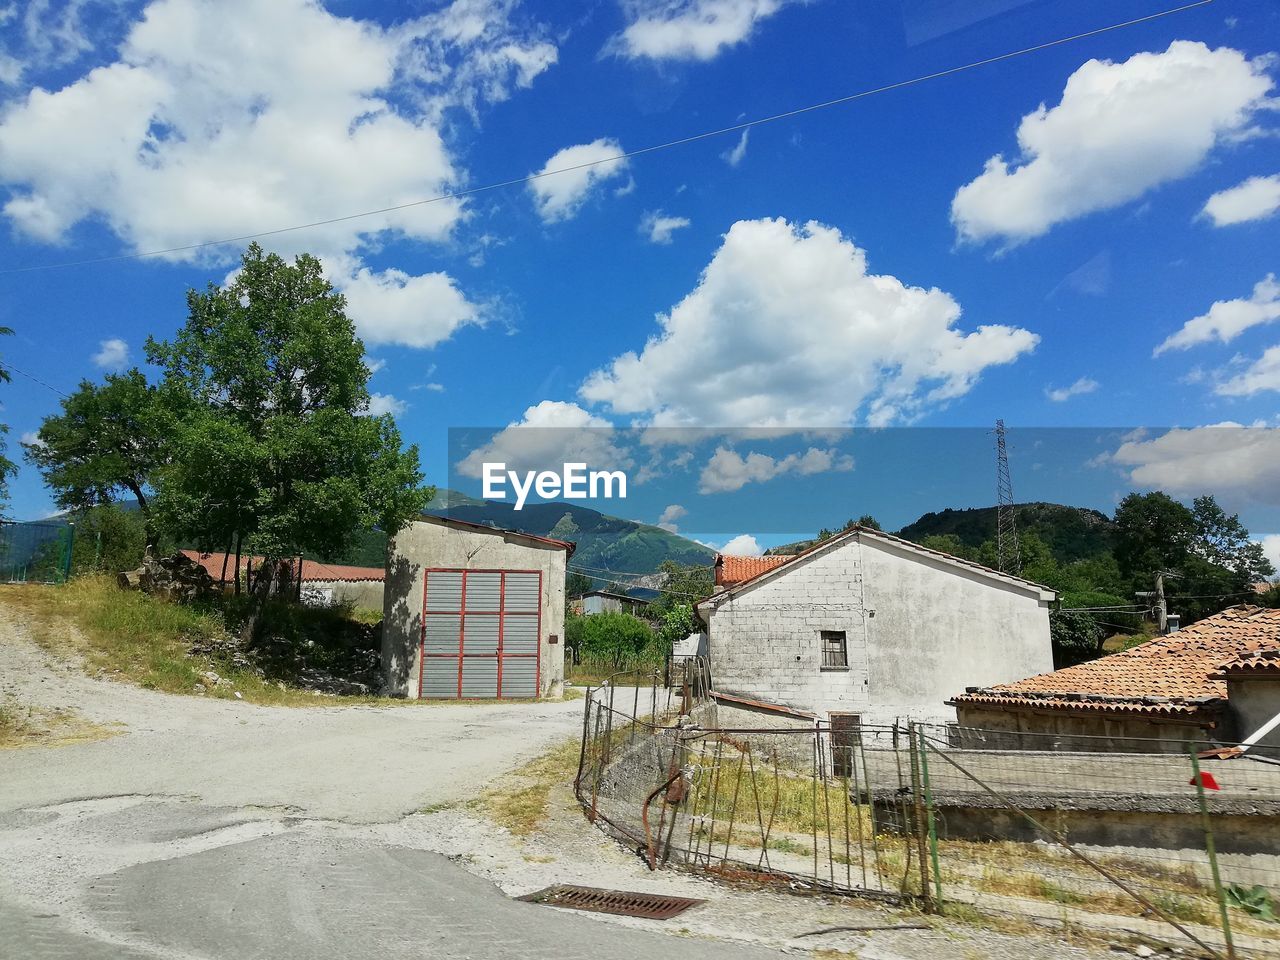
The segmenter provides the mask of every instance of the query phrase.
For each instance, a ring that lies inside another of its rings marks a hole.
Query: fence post
[[[941,874],[939,862],[938,842],[935,819],[933,795],[931,790],[927,756],[928,746],[922,726],[917,726],[922,784],[924,795],[936,905],[938,913],[943,913],[943,900]]]
[[[920,773],[919,747],[916,736],[916,725],[914,721],[909,721],[907,731],[910,763],[911,789],[913,800],[913,831],[915,835],[920,874],[920,895],[925,911],[931,913],[935,910],[932,900],[930,874],[930,862],[927,852],[923,795],[923,788]]]
[[[1221,918],[1223,934],[1228,958],[1235,960],[1236,956],[1230,926],[1229,913],[1226,894],[1221,881],[1217,860],[1210,816],[1195,743],[1191,742],[1188,747],[1193,775],[1192,781],[1195,785],[1205,838],[1205,844]]]
[[[74,542],[75,528],[74,522],[68,522],[66,527],[67,531],[66,546],[62,574],[62,582],[65,583],[69,582],[72,568],[72,558]]]

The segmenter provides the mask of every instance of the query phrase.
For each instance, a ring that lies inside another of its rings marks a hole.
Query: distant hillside
[[[605,581],[609,574],[645,574],[654,572],[662,562],[669,559],[681,564],[711,564],[714,552],[686,538],[656,527],[606,515],[592,509],[563,503],[529,504],[518,512],[508,503],[479,500],[458,492],[441,488],[425,512],[439,516],[447,515],[455,519],[571,541],[577,545],[572,564]],[[340,561],[349,564],[381,566],[384,562],[386,537],[379,531],[371,530],[363,534],[357,547]]]
[[[1036,502],[1016,505],[1016,521],[1019,534],[1036,533],[1059,563],[1067,563],[1109,552],[1113,544],[1113,523],[1107,516],[1096,510],[1057,504]],[[996,539],[996,507],[949,509],[925,514],[896,533],[898,537],[919,543],[927,537],[954,535],[967,549],[976,550],[985,542]],[[766,552],[771,555],[790,555],[811,547],[819,541],[812,539],[776,546]]]
[[[1098,510],[1048,503],[1036,502],[1016,505],[1016,522],[1019,533],[1035,533],[1046,545],[1059,563],[1067,563],[1109,552],[1113,546],[1114,533],[1113,522]],[[897,535],[916,543],[929,536],[955,535],[967,548],[976,549],[986,541],[996,539],[996,507],[987,507],[926,513],[916,521],[900,530]]]

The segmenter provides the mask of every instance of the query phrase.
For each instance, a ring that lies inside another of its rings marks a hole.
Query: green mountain
[[[1017,504],[1015,516],[1019,534],[1034,533],[1042,540],[1058,563],[1065,564],[1111,552],[1114,540],[1114,526],[1112,520],[1097,510],[1043,502]],[[954,535],[965,547],[975,550],[988,540],[995,540],[997,528],[997,507],[986,507],[957,510],[951,509],[927,513],[898,532],[898,536],[917,543],[926,537]]]
[[[714,551],[688,539],[653,526],[606,515],[588,508],[562,503],[529,504],[518,512],[508,503],[479,500],[442,487],[426,510],[428,514],[570,541],[576,544],[572,565],[604,582],[612,575],[641,575],[655,572],[664,560],[685,564],[711,565]],[[357,565],[381,566],[384,562],[386,538],[380,531],[370,530],[363,534],[358,545],[342,562]]]
[[[1056,561],[1065,564],[1110,553],[1114,538],[1113,522],[1104,514],[1093,509],[1041,502],[1016,504],[1016,524],[1020,535],[1034,533],[1043,541]],[[975,552],[984,542],[996,540],[997,524],[997,507],[930,511],[894,534],[918,544],[928,537],[955,536],[963,547]],[[816,539],[777,546],[766,552],[773,555],[787,555],[797,553],[817,543]]]

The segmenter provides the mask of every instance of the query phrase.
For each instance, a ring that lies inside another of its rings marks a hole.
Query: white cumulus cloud
[[[629,165],[625,159],[611,160],[624,152],[618,141],[608,138],[601,138],[589,143],[570,146],[557,151],[535,175],[540,178],[528,183],[538,214],[545,223],[552,223],[567,220],[575,216],[600,185],[626,173]]]
[[[1192,346],[1210,341],[1229,342],[1250,328],[1280,319],[1280,285],[1273,274],[1269,274],[1255,285],[1249,297],[1215,302],[1206,313],[1187,321],[1180,330],[1170,336],[1155,348],[1154,354],[1159,355],[1171,349],[1186,349]]]
[[[1265,391],[1280,391],[1280,345],[1268,348],[1260,357],[1241,372],[1217,384],[1214,391],[1223,396],[1248,396]],[[1276,482],[1280,482],[1279,475]]]
[[[371,393],[367,413],[372,416],[387,414],[394,416],[400,416],[408,409],[407,404],[391,394]]]
[[[574,402],[544,400],[525,410],[521,418],[510,423],[482,445],[473,450],[455,466],[461,477],[482,478],[484,463],[506,463],[507,469],[516,471],[541,470],[562,471],[564,463],[585,462],[589,469],[608,470],[627,469],[632,463],[632,457],[616,443],[616,431],[608,421],[592,414]]]
[[[1205,203],[1201,214],[1213,220],[1215,226],[1220,227],[1268,218],[1280,210],[1280,174],[1268,176],[1254,176],[1231,188],[1214,193]]]
[[[635,59],[708,61],[724,50],[746,41],[760,22],[776,13],[792,0],[622,0],[627,24],[621,33],[612,38],[605,50]]]
[[[718,552],[731,556],[744,556],[757,557],[763,555],[764,549],[752,535],[743,534],[734,537],[724,544]]]
[[[692,291],[667,314],[658,316],[659,329],[639,353],[626,352],[590,376],[579,390],[582,397],[623,414],[647,414],[654,426],[777,427],[798,428],[847,426],[861,413],[874,426],[902,420],[968,392],[988,367],[1009,363],[1033,349],[1039,338],[1027,330],[993,323],[967,333],[956,327],[962,310],[952,297],[941,290],[909,286],[893,276],[868,274],[866,253],[835,229],[812,222],[798,226],[780,218],[735,222]]]
[[[469,324],[480,325],[485,321],[481,309],[466,297],[452,277],[442,271],[413,276],[396,269],[375,272],[365,267],[357,267],[349,273],[341,272],[333,279],[347,297],[348,313],[367,346],[395,344],[413,347],[430,347],[449,338],[458,328]]]
[[[1202,427],[1173,429],[1154,437],[1138,434],[1122,443],[1109,459],[1124,470],[1130,482],[1144,488],[1159,489],[1176,496],[1195,496],[1207,493],[1237,501],[1280,504],[1280,428],[1226,422]]]
[[[1058,106],[1040,106],[1021,120],[1017,133],[1019,153],[1012,161],[999,154],[990,158],[980,176],[959,189],[952,202],[952,218],[961,239],[975,241],[1001,238],[1012,245],[1042,235],[1056,224],[1124,204],[1165,183],[1184,177],[1200,166],[1218,143],[1250,134],[1252,117],[1265,106],[1273,82],[1266,72],[1268,58],[1250,59],[1232,48],[1211,49],[1201,42],[1175,41],[1163,53],[1138,53],[1122,63],[1090,59],[1069,77]]]
[[[554,47],[532,30],[511,25],[512,0],[457,0],[426,16],[389,27],[332,14],[312,0],[224,0],[152,0],[125,31],[113,58],[53,90],[35,86],[0,113],[0,184],[8,189],[2,212],[18,232],[39,242],[61,243],[75,224],[92,219],[105,223],[131,250],[161,250],[407,204],[447,192],[466,179],[442,136],[445,109],[504,99],[555,61]],[[321,256],[337,286],[369,284],[351,265],[367,249],[397,238],[434,242],[447,240],[465,213],[462,201],[446,200],[273,236],[264,243],[283,255],[308,250]],[[236,245],[173,251],[165,259],[220,264],[235,259]],[[412,284],[402,275],[378,275],[412,300]],[[416,332],[409,339],[434,343],[435,334]]]
[[[687,228],[692,222],[687,218],[667,215],[660,210],[645,214],[640,225],[640,232],[653,243],[663,245],[671,243],[674,232],[679,229]]]
[[[682,505],[676,504],[671,504],[664,509],[658,520],[657,526],[669,532],[674,533],[678,532],[678,528],[677,521],[687,514],[687,510]]]
[[[1046,397],[1054,402],[1064,402],[1076,396],[1091,393],[1097,390],[1099,383],[1091,378],[1081,377],[1069,386],[1060,388],[1046,388]]]
[[[1264,553],[1278,571],[1280,571],[1280,533],[1261,535],[1255,539],[1262,544]]]
[[[810,448],[802,454],[793,453],[781,458],[776,458],[757,452],[749,452],[745,457],[726,447],[718,447],[701,472],[699,479],[699,491],[703,493],[733,492],[750,483],[762,483],[786,474],[810,475],[827,472],[844,472],[854,469],[854,459],[833,449]]]
[[[93,363],[100,368],[113,372],[122,372],[128,364],[130,355],[127,342],[119,338],[111,338],[100,341],[99,349],[91,358]]]

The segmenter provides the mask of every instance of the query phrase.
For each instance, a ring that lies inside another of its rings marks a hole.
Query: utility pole
[[[997,541],[998,566],[1001,571],[1017,575],[1021,573],[1020,549],[1016,526],[1015,511],[1008,460],[1005,427],[1003,419],[997,419],[995,427],[997,455]]]
[[[1182,575],[1172,571],[1158,570],[1155,575],[1155,592],[1138,592],[1136,596],[1142,598],[1154,598],[1154,612],[1159,635],[1166,635],[1168,628],[1169,617],[1165,593],[1165,577],[1181,577]]]

